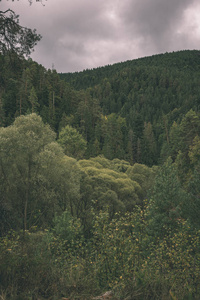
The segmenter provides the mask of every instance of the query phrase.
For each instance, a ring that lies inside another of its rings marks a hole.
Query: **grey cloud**
[[[115,24],[111,18],[110,20],[109,13],[112,5],[112,1],[100,1],[88,0],[83,3],[79,1],[71,2],[64,5],[62,11],[58,11],[57,6],[51,19],[52,23],[49,28],[49,19],[47,25],[43,24],[42,30],[43,40],[38,46],[38,51],[32,56],[36,58],[36,53],[41,50],[42,44],[48,47],[46,56],[51,53],[53,54],[54,60],[63,60],[67,65],[67,70],[79,70],[85,68],[89,68],[104,64],[110,63],[106,57],[109,57],[109,53],[113,49],[107,47],[107,42],[110,46],[116,35],[115,28]],[[67,71],[63,69],[63,63],[59,63],[59,70]],[[55,62],[55,67],[58,67],[58,63]],[[59,17],[55,17],[57,13],[59,13]],[[108,53],[101,53],[106,50]],[[71,68],[73,64],[75,68]],[[103,57],[103,62],[100,61]]]
[[[149,47],[148,44],[151,43],[154,48],[158,51],[162,51],[174,43],[175,33],[183,17],[185,11],[188,7],[193,5],[197,1],[193,0],[140,0],[128,0],[124,2],[124,6],[122,10],[121,16],[125,25],[129,31],[129,35],[133,34],[133,40],[135,35],[144,37],[142,41],[143,46]]]
[[[27,0],[11,1],[2,0],[1,3],[5,8],[12,7],[20,16],[20,20],[23,25],[32,28],[36,28],[38,32],[42,34],[43,38],[35,49],[32,58],[42,64],[47,68],[51,68],[53,62],[58,72],[76,71],[135,58],[155,54],[160,52],[173,51],[194,47],[199,44],[199,38],[197,29],[200,23],[190,24],[190,20],[185,21],[185,14],[189,8],[198,4],[198,0],[85,0],[48,0],[45,4],[45,8],[35,1],[30,8]],[[194,34],[190,34],[192,27]]]
[[[84,35],[85,37],[90,36],[90,37],[94,36],[99,37],[103,36],[105,39],[107,35],[111,35],[112,29],[111,30],[112,25],[105,17],[105,11],[107,6],[105,0],[99,1],[89,0],[83,1],[77,0],[75,1],[61,1],[62,9],[58,9],[58,5],[51,8],[52,12],[52,16],[51,21],[52,23],[51,28],[54,32],[54,27],[56,32],[60,36],[64,34],[68,34],[75,35],[79,37]]]

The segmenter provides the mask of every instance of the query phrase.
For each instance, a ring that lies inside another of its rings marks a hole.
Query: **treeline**
[[[114,76],[119,72],[124,69],[137,69],[141,67],[149,67],[147,68],[155,67],[159,67],[161,71],[161,69],[171,69],[175,70],[180,71],[188,70],[199,71],[199,50],[185,50],[176,52],[160,54],[127,61],[93,69],[88,69],[81,72],[67,73],[60,73],[61,78],[68,82],[77,90],[85,89],[99,84],[105,78],[110,78]]]
[[[164,157],[168,156],[166,145],[174,142],[170,140],[170,132],[175,121],[178,127],[183,118],[191,108],[198,115],[200,102],[199,97],[200,92],[199,77],[199,51],[180,51],[182,52],[168,53],[126,62],[92,70],[87,70],[79,73],[65,74],[59,74],[54,70],[46,70],[40,65],[32,61],[22,61],[17,58],[10,59],[1,55],[0,59],[2,70],[0,77],[1,86],[0,91],[0,104],[1,126],[9,126],[18,115],[35,112],[41,116],[44,122],[49,124],[57,134],[67,125],[77,130],[82,136],[86,142],[86,146],[83,156],[87,158],[103,154],[106,158],[111,159],[117,158],[126,160],[132,163],[142,163],[149,166],[162,163]]]

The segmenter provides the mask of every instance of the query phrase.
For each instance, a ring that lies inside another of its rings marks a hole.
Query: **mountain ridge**
[[[91,78],[98,73],[103,73],[105,74],[104,78],[113,73],[112,68],[116,71],[129,67],[148,66],[162,66],[178,68],[183,69],[184,67],[191,68],[195,68],[195,62],[200,62],[200,50],[181,50],[179,51],[167,52],[139,58],[116,63],[98,67],[90,69],[86,69],[82,71],[72,72],[59,73],[61,79],[69,82],[77,89],[77,80],[81,80],[81,77],[87,76],[91,76]],[[185,66],[182,65],[182,59],[186,60],[185,61]],[[197,58],[194,60],[194,64],[191,64],[192,61],[191,58]],[[98,76],[102,79],[101,75]],[[76,76],[78,78],[75,80]]]

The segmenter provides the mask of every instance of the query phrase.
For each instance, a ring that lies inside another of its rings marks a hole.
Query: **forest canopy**
[[[10,23],[8,33],[1,31],[0,76],[0,299],[92,299],[107,292],[114,299],[199,299],[200,293],[199,277],[200,267],[200,223],[199,219],[200,207],[200,111],[200,83],[200,60],[199,51],[182,51],[162,54],[77,73],[58,74],[55,70],[48,70],[26,57],[41,37],[36,32],[17,25],[18,16],[10,10],[4,13],[0,12],[0,20],[4,28]]]

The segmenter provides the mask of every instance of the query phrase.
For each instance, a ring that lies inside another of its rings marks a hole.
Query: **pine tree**
[[[30,93],[29,97],[28,99],[31,104],[32,110],[31,108],[32,112],[33,113],[34,113],[36,109],[39,105],[38,100],[38,96],[37,98],[36,92],[34,87],[32,87]]]

